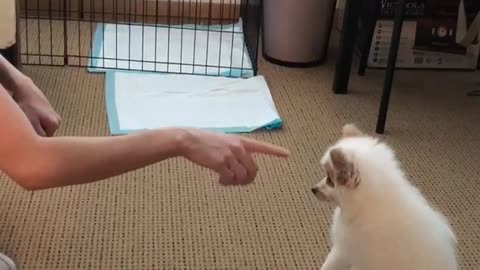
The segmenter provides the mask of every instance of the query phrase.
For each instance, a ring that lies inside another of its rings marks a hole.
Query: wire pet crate
[[[86,67],[92,72],[100,72],[110,69],[163,72],[220,76],[249,77],[257,74],[257,58],[261,12],[261,0],[20,0],[20,39],[22,64],[39,65],[64,65]]]

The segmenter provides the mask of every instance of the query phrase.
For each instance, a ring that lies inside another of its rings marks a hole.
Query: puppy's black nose
[[[311,189],[312,193],[315,194],[319,192],[319,189],[315,187]]]

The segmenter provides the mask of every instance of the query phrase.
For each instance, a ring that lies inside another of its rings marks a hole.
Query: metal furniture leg
[[[358,27],[357,24],[361,5],[359,0],[346,0],[345,7],[345,11],[343,19],[342,30],[340,42],[339,54],[337,58],[336,68],[332,90],[336,94],[346,94],[348,91],[348,85],[353,57],[357,31]]]
[[[397,2],[396,11],[393,30],[388,59],[382,97],[377,121],[376,132],[380,134],[384,133],[386,121],[390,98],[394,74],[398,51],[401,35],[405,10],[406,0],[398,0]]]
[[[360,58],[358,73],[358,75],[362,76],[366,74],[365,73],[368,63],[368,59],[371,47],[372,38],[373,38],[375,30],[377,19],[379,18],[381,5],[380,1],[376,0],[372,18],[367,22],[365,23],[366,33],[365,44],[363,44],[361,53]]]

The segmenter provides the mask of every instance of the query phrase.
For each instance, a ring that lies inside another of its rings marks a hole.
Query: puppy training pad
[[[111,135],[125,134],[141,130],[170,127],[193,127],[228,133],[241,133],[250,132],[260,129],[275,129],[281,127],[282,123],[267,84],[262,76],[258,76],[247,79],[194,75],[162,74],[139,72],[116,72],[107,72],[106,79],[106,92],[107,110]]]
[[[88,65],[90,72],[103,72],[107,69],[134,70],[175,73],[220,75],[234,77],[250,77],[254,74],[251,60],[243,36],[242,19],[238,23],[227,25],[156,25],[98,24],[96,30]]]

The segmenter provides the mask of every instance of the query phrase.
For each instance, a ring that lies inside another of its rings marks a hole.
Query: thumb
[[[265,142],[260,141],[247,138],[243,138],[241,139],[245,148],[248,152],[257,153],[281,157],[287,157],[290,155],[290,151],[285,148]]]
[[[55,115],[51,115],[46,118],[41,118],[41,125],[46,134],[46,136],[50,137],[54,135],[59,125],[60,120]]]

